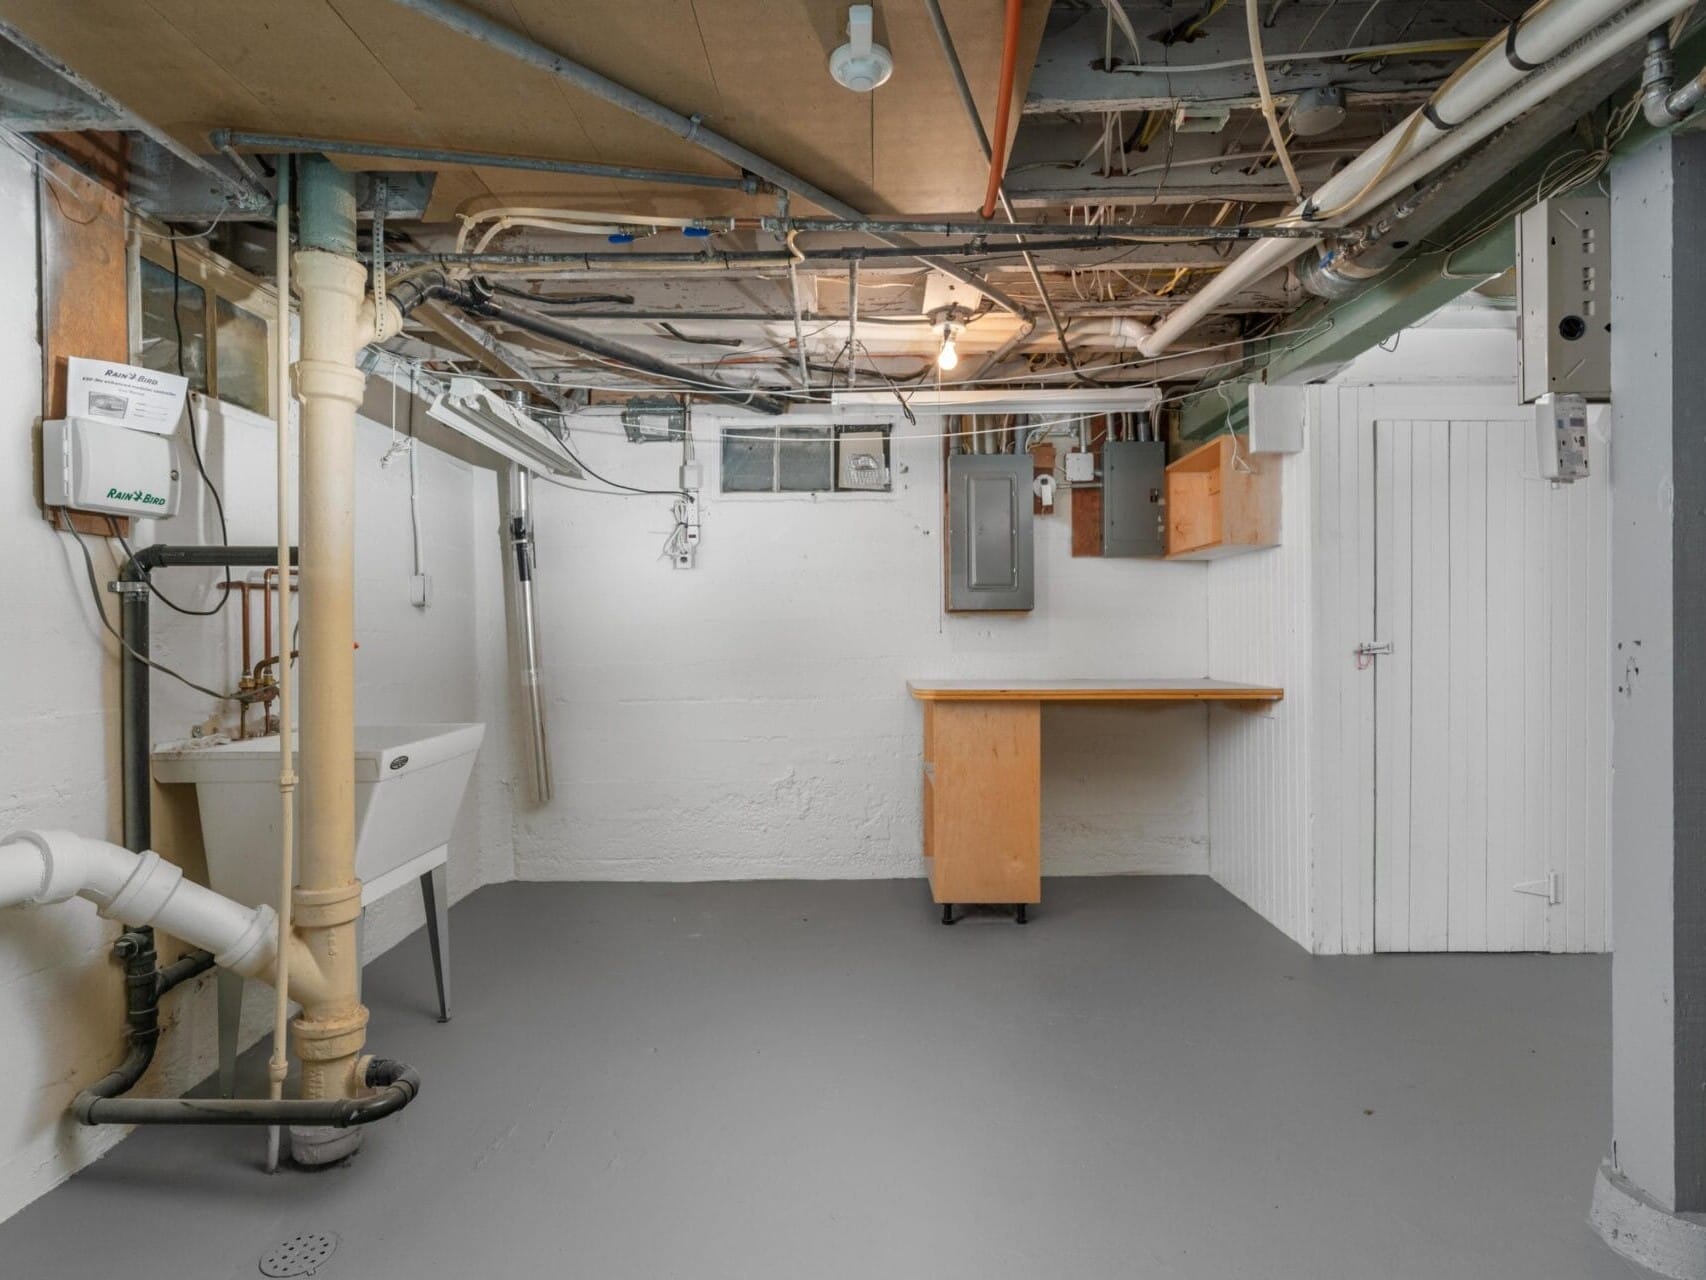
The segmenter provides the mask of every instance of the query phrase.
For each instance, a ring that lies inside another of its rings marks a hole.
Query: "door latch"
[[[1375,657],[1391,655],[1394,651],[1393,642],[1364,642],[1357,645],[1353,651],[1356,659],[1357,670],[1368,669]]]
[[[1556,872],[1549,872],[1543,879],[1512,884],[1512,889],[1515,893],[1545,898],[1550,906],[1561,903],[1561,875]]]

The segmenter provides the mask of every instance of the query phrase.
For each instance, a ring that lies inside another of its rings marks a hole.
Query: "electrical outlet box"
[[[70,418],[43,422],[42,461],[44,506],[144,518],[165,518],[177,513],[179,502],[179,476],[176,447],[170,437],[86,418]]]
[[[1086,451],[1070,451],[1065,456],[1065,473],[1068,484],[1083,484],[1094,483],[1096,476],[1096,459],[1094,454]]]
[[[1609,199],[1599,196],[1568,196],[1549,199],[1518,216],[1516,223],[1516,258],[1518,274],[1518,336],[1520,397],[1526,404],[1548,393],[1579,395],[1591,401],[1609,401],[1611,305]]]
[[[1540,477],[1559,483],[1570,483],[1589,476],[1589,442],[1587,401],[1583,396],[1545,394],[1535,404],[1537,434],[1537,458]]]

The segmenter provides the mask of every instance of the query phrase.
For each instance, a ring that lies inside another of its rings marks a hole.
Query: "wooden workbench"
[[[908,683],[912,696],[924,703],[924,847],[934,900],[943,907],[943,923],[952,924],[955,903],[1004,904],[1013,906],[1019,923],[1025,922],[1025,906],[1040,902],[1041,703],[1153,703],[1195,702],[1273,703],[1284,697],[1280,688],[1206,679],[1138,678],[1082,680],[921,680]]]

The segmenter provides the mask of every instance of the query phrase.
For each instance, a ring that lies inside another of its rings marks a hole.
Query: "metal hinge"
[[[1561,901],[1561,875],[1556,872],[1550,872],[1543,879],[1517,883],[1512,886],[1513,891],[1522,894],[1546,898],[1549,905],[1558,905]]]

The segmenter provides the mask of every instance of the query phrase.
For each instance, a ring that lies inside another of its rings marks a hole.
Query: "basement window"
[[[132,359],[143,367],[174,374],[182,369],[191,389],[259,414],[270,414],[273,385],[272,364],[273,291],[240,268],[190,241],[177,242],[176,273],[173,268],[173,243],[148,234],[140,237],[132,307]]]
[[[892,487],[889,467],[890,428],[886,425],[851,424],[840,426],[743,426],[725,428],[722,438],[721,467],[721,491],[725,493],[783,493],[890,492]]]

